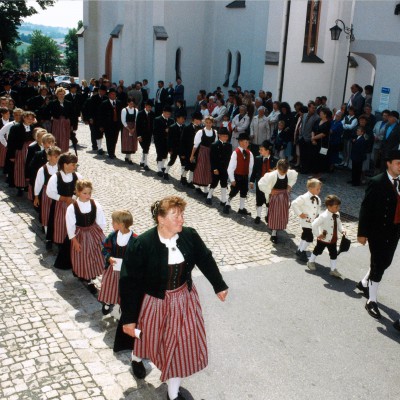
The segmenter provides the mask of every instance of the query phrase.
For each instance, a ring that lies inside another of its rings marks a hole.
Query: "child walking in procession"
[[[308,191],[304,194],[297,197],[292,203],[292,208],[296,216],[300,219],[300,223],[302,230],[301,240],[297,250],[296,255],[300,261],[308,262],[308,257],[306,251],[309,245],[313,242],[312,223],[319,215],[321,211],[321,199],[318,197],[321,190],[322,183],[318,179],[312,178],[307,181],[307,187]]]
[[[91,198],[93,189],[92,183],[87,180],[78,180],[76,184],[76,201],[69,205],[66,212],[66,225],[69,239],[71,242],[71,257],[72,267],[74,275],[87,283],[88,290],[93,294],[97,294],[97,290],[94,283],[94,279],[102,274],[104,265],[104,259],[102,253],[102,243],[105,237],[103,231],[106,225],[104,213],[101,206],[98,202]]]
[[[285,159],[280,159],[277,163],[277,169],[264,175],[260,180],[258,184],[259,188],[264,194],[269,204],[268,221],[268,227],[272,230],[271,237],[271,241],[276,244],[278,242],[277,235],[277,230],[285,230],[287,226],[289,218],[289,198],[292,187],[296,184],[298,174],[295,170],[289,169],[289,162]]]
[[[330,259],[330,275],[338,278],[343,279],[341,274],[336,267],[338,253],[337,248],[338,234],[345,234],[342,227],[339,212],[341,201],[339,197],[335,195],[328,195],[325,199],[325,206],[328,208],[318,216],[312,224],[312,233],[317,236],[317,243],[306,266],[312,271],[316,270],[315,260],[318,255],[322,254],[325,248],[328,248]]]
[[[258,225],[261,221],[262,207],[264,204],[266,207],[266,212],[265,221],[268,222],[267,218],[268,212],[268,207],[266,199],[264,192],[259,189],[258,182],[265,174],[270,172],[276,165],[276,160],[271,155],[272,150],[274,146],[268,141],[266,140],[262,142],[259,148],[260,155],[256,157],[254,166],[253,171],[250,178],[250,188],[253,189],[255,184],[256,190],[256,205],[257,215],[253,222]]]

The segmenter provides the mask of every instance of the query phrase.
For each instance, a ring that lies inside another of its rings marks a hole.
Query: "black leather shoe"
[[[212,205],[212,199],[211,198],[207,198],[206,200],[206,204],[211,205]]]
[[[224,202],[220,201],[220,206],[225,206],[226,204],[226,202]]]
[[[149,171],[151,169],[146,165],[145,164],[144,169],[145,171]]]
[[[99,149],[97,152],[98,155],[104,155],[104,150],[103,149]]]
[[[108,304],[103,304],[102,309],[103,316],[104,315],[108,315],[111,311],[111,306]]]
[[[134,164],[132,160],[128,160],[128,163],[129,165],[133,165]]]
[[[231,209],[230,205],[225,205],[223,211],[224,214],[229,214],[230,212],[230,207]]]
[[[174,399],[170,399],[168,393],[167,396],[167,400],[186,400],[186,398],[179,392],[178,391],[178,396]]]
[[[356,284],[356,288],[362,292],[364,297],[369,298],[369,289],[368,287],[364,287],[361,281]]]
[[[125,162],[128,163],[129,163],[129,159],[127,158],[125,158]]]
[[[381,317],[381,315],[376,302],[372,302],[366,303],[365,308],[371,317],[372,317],[376,319],[380,319]]]
[[[254,220],[255,225],[256,224],[260,224],[261,218],[257,216]]]
[[[400,320],[396,320],[393,324],[393,326],[396,330],[400,331]]]
[[[186,186],[187,184],[187,178],[185,177],[181,177],[180,182],[183,186]]]
[[[146,376],[146,370],[142,361],[139,362],[133,361],[131,363],[134,376],[139,379],[144,379]]]
[[[239,209],[238,212],[239,214],[248,216],[251,215],[251,212],[248,212],[246,208],[242,208],[244,209]]]
[[[163,175],[164,180],[169,180],[169,174],[168,173],[164,173],[164,177]]]
[[[142,162],[138,165],[140,165],[140,167],[144,168],[144,166],[145,166],[143,162]]]
[[[272,242],[276,244],[278,242],[277,237],[275,234],[273,237],[272,235],[270,239],[271,241]]]
[[[308,260],[307,253],[304,251],[297,250],[296,253],[297,258],[298,256],[299,261],[308,262]]]
[[[87,287],[90,293],[94,295],[98,294],[97,293],[97,289],[95,285],[93,284],[95,283],[88,283]]]
[[[52,241],[48,240],[47,242],[46,240],[46,250],[52,250]]]
[[[158,171],[157,174],[157,176],[162,177],[163,177],[164,173],[162,171]]]
[[[201,195],[203,195],[203,190],[202,192],[201,188],[197,188],[195,189],[196,193],[197,193]]]

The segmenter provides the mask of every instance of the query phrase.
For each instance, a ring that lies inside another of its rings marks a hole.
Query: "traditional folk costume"
[[[238,213],[246,215],[250,215],[245,208],[245,202],[248,191],[249,177],[251,176],[254,164],[254,157],[250,150],[245,150],[239,146],[232,153],[228,168],[228,175],[231,182],[235,181],[236,182],[235,186],[231,186],[231,188],[228,199],[224,208],[224,213],[229,214],[231,201],[240,191],[240,204]]]
[[[165,171],[164,175],[164,179],[169,180],[169,170],[174,164],[179,154],[179,149],[181,137],[183,133],[184,125],[180,125],[176,122],[169,128],[168,137],[168,151],[170,154],[170,158]],[[181,166],[181,176],[184,176],[185,166],[184,161],[180,158]]]
[[[225,206],[227,200],[227,196],[228,168],[230,160],[232,153],[232,146],[229,142],[224,143],[220,140],[211,144],[210,149],[210,160],[212,176],[212,180],[206,202],[209,204],[212,204],[212,197],[215,189],[220,183],[221,189],[221,200],[220,198],[221,205]],[[218,174],[214,173],[218,170]]]
[[[4,173],[7,173],[6,168],[6,163],[7,145],[8,137],[10,130],[13,126],[17,124],[17,122],[13,121],[12,121],[4,125],[0,130],[0,168],[4,168]]]
[[[40,200],[40,219],[41,223],[45,230],[45,234],[47,232],[48,223],[52,201],[47,195],[46,191],[49,180],[58,170],[58,165],[51,166],[48,162],[45,165],[40,168],[37,174],[34,185],[34,196],[38,196]]]
[[[126,107],[121,110],[121,122],[123,126],[121,137],[121,151],[125,156],[125,161],[132,164],[131,158],[131,154],[135,154],[137,150],[138,144],[136,129],[136,119],[139,111],[135,108]],[[130,133],[129,130],[133,130],[133,133]]]
[[[253,170],[250,179],[250,183],[255,183],[256,193],[256,207],[257,215],[255,219],[255,223],[259,223],[261,218],[263,204],[266,206],[266,213],[265,220],[267,223],[268,207],[268,203],[265,196],[264,192],[261,191],[258,184],[259,180],[267,173],[271,172],[271,171],[276,165],[276,159],[271,156],[265,157],[261,156],[256,156]]]
[[[140,137],[141,141],[139,143],[142,149],[142,156],[140,165],[146,170],[149,170],[148,163],[148,155],[153,133],[153,128],[155,115],[153,111],[148,112],[144,109],[139,112],[137,117],[136,124],[136,129],[138,140]]]
[[[193,172],[195,168],[195,163],[190,163],[190,157],[192,152],[194,140],[196,133],[200,128],[200,126],[195,125],[192,123],[184,127],[183,133],[181,137],[179,155],[185,166],[185,175],[182,174],[181,181],[182,185],[187,183],[189,187],[194,187],[192,182],[193,180]],[[186,178],[186,173],[189,172],[188,178]]]
[[[28,186],[28,199],[32,201],[33,201],[33,197],[34,179],[32,182],[32,174],[30,170],[30,166],[33,159],[36,153],[41,151],[44,148],[35,141],[28,146],[25,164],[25,175],[26,179],[29,179]]]
[[[68,151],[69,147],[71,132],[71,124],[70,120],[72,113],[72,104],[66,100],[62,103],[58,99],[50,102],[48,106],[48,110],[50,115],[52,119],[52,124],[51,133],[54,135],[56,144],[60,148],[63,153]]]
[[[333,213],[328,210],[324,210],[312,223],[312,232],[316,237],[323,235],[324,239],[317,239],[317,244],[315,247],[307,265],[311,270],[315,270],[315,260],[317,256],[321,254],[325,248],[328,248],[330,259],[330,274],[340,278],[342,277],[336,268],[336,262],[338,253],[337,248],[338,235],[343,233],[342,223],[341,222],[339,213]]]
[[[86,202],[82,202],[78,198],[74,203],[69,205],[66,211],[66,226],[69,240],[72,240],[75,236],[81,247],[80,252],[76,252],[71,245],[71,257],[73,273],[79,278],[89,281],[102,274],[104,266],[104,259],[102,253],[102,243],[105,238],[103,231],[106,225],[104,213],[99,203],[92,199]]]
[[[259,180],[258,185],[260,190],[264,193],[268,203],[269,203],[268,222],[269,229],[272,229],[271,240],[276,243],[277,241],[277,230],[285,230],[287,226],[289,218],[289,202],[290,204],[288,187],[293,187],[297,180],[298,173],[296,171],[289,169],[285,175],[280,175],[277,170],[267,173]]]
[[[196,288],[191,277],[191,272],[196,264],[212,285],[216,294],[228,288],[222,277],[210,251],[194,229],[185,227],[181,232],[170,239],[160,238],[156,227],[142,234],[135,240],[129,243],[122,266],[120,283],[122,319],[123,324],[136,323],[143,334],[141,340],[135,340],[134,352],[137,357],[150,359],[161,372],[161,381],[190,376],[206,367],[208,360],[206,337],[201,307]]]
[[[301,239],[299,246],[295,254],[300,257],[304,261],[308,261],[307,257],[306,252],[307,247],[312,243],[314,239],[312,229],[312,224],[319,215],[321,211],[321,199],[308,191],[308,192],[304,194],[297,197],[291,204],[293,210],[296,216],[300,216],[301,214],[305,214],[308,216],[305,218],[300,218],[300,224],[302,228],[302,232]]]
[[[153,136],[154,134],[154,142],[156,149],[157,156],[156,161],[157,159],[158,176],[163,176],[165,171],[165,165],[168,155],[168,136],[169,128],[174,124],[174,120],[171,118],[166,118],[162,115],[158,116],[160,117],[155,118],[154,123]]]
[[[193,179],[193,184],[195,185],[208,187],[212,182],[212,174],[210,158],[210,145],[216,141],[217,133],[214,129],[208,130],[205,127],[201,130],[197,131],[196,135],[195,135],[193,147],[197,149],[196,152],[196,165],[194,170]]]

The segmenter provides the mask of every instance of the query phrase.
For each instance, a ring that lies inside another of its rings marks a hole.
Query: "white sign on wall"
[[[389,105],[390,92],[390,88],[384,87],[381,88],[381,89],[379,105],[378,110],[381,112],[386,109],[388,109]]]

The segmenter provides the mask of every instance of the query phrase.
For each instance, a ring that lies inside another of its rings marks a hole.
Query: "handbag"
[[[325,154],[326,156],[328,152],[328,148],[324,147],[321,147],[319,153],[320,154],[325,156]]]
[[[350,248],[351,242],[351,240],[349,239],[344,235],[343,234],[339,247],[338,255],[343,252],[347,252]]]

